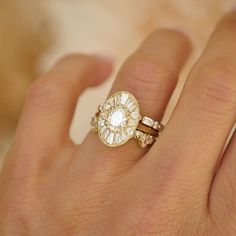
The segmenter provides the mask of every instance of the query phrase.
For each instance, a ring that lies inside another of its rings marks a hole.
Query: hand
[[[192,69],[177,105],[161,136],[150,149],[140,149],[133,140],[117,148],[109,148],[102,144],[96,134],[90,132],[81,145],[76,145],[69,139],[69,129],[77,98],[87,87],[100,84],[111,72],[111,63],[101,58],[79,55],[70,56],[60,60],[50,72],[37,80],[29,91],[13,144],[7,156],[0,179],[0,236],[77,235],[95,236],[100,235],[182,235],[236,235],[236,134],[232,138],[224,153],[224,146],[235,121],[236,113],[236,11],[224,17],[213,33],[203,53]],[[190,41],[181,33],[169,30],[156,30],[125,63],[117,77],[111,92],[126,90],[135,95],[139,102],[143,114],[161,120],[169,99],[175,87],[180,71],[191,51]]]

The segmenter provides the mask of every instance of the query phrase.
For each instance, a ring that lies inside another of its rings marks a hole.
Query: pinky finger
[[[21,148],[26,145],[41,151],[46,148],[56,148],[67,140],[69,142],[69,129],[76,103],[78,98],[87,87],[96,86],[106,79],[110,74],[112,70],[111,62],[109,60],[85,55],[70,55],[62,59],[45,75],[34,82],[28,93],[23,111],[16,134],[15,141],[17,147]]]

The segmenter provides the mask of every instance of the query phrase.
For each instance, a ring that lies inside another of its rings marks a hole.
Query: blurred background
[[[25,93],[32,82],[41,74],[48,70],[58,58],[66,54],[80,52],[113,56],[117,62],[112,78],[99,88],[88,90],[81,98],[76,109],[74,120],[71,129],[71,136],[75,142],[80,142],[89,129],[90,118],[96,110],[97,105],[105,99],[118,68],[124,60],[150,32],[159,27],[165,27],[177,29],[185,32],[192,38],[195,48],[195,52],[183,73],[175,95],[172,99],[172,106],[176,101],[185,77],[193,61],[197,58],[204,46],[209,35],[222,14],[236,6],[235,0],[206,0],[202,1],[196,0],[52,0],[48,1],[32,0],[0,0],[0,7],[0,166],[11,142],[24,100]],[[78,123],[78,114],[80,118]]]

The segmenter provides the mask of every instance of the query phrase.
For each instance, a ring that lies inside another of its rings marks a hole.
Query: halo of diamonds
[[[110,96],[100,108],[99,114],[97,120],[97,130],[100,138],[103,143],[107,145],[112,147],[119,146],[125,143],[135,135],[135,131],[138,125],[141,118],[139,106],[137,101],[133,95],[125,91],[120,91]]]

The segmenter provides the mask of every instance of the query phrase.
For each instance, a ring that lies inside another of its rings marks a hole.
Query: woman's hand
[[[90,132],[81,145],[76,145],[69,139],[69,129],[77,98],[87,87],[100,84],[111,72],[111,63],[101,58],[77,55],[67,57],[58,62],[50,72],[37,80],[29,91],[13,144],[7,156],[0,179],[0,236],[83,235],[90,236],[131,235],[236,235],[236,135],[232,137],[231,142],[223,153],[224,146],[234,124],[236,116],[236,12],[232,12],[223,18],[212,35],[203,53],[192,69],[177,105],[161,136],[149,150],[139,148],[133,140],[118,148],[109,148],[102,144],[96,134]],[[160,121],[177,81],[180,71],[191,51],[190,41],[181,33],[168,30],[157,30],[143,44],[125,63],[117,77],[112,89],[112,93],[119,90],[126,90],[135,95],[143,113]]]

